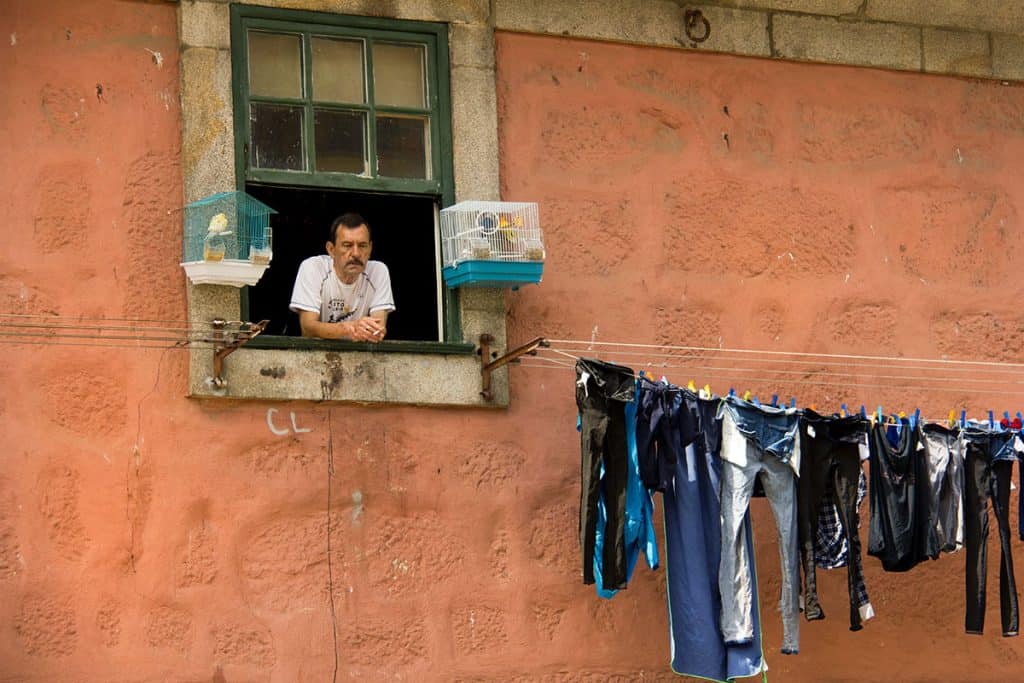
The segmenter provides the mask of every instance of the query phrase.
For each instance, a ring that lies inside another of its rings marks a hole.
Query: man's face
[[[349,228],[339,225],[334,243],[328,242],[326,246],[328,254],[332,257],[334,267],[340,279],[347,284],[354,282],[365,269],[366,264],[370,257],[372,246],[368,229],[364,225],[353,228]]]

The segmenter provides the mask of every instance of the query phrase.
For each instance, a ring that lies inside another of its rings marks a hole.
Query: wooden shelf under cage
[[[212,284],[239,287],[255,285],[259,281],[269,264],[256,264],[249,261],[227,259],[220,261],[195,261],[181,263],[190,281],[194,284]]]

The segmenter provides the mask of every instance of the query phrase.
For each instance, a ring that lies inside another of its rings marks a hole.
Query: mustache
[[[363,261],[361,259],[357,258],[353,258],[348,260],[346,264],[348,264],[365,265]]]

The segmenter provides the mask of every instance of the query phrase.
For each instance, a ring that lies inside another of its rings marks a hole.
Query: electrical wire
[[[177,326],[198,327],[213,327],[212,322],[208,320],[198,321],[132,318],[104,317],[93,317],[72,315],[0,313],[0,320],[5,318],[53,320],[82,323],[87,321],[103,323],[112,322],[143,323],[159,323]],[[239,325],[250,324],[245,321],[226,321],[226,325]]]

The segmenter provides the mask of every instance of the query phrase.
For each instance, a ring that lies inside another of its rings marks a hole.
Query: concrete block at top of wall
[[[452,24],[450,28],[450,55],[452,67],[462,66],[475,67],[493,70],[495,66],[495,48],[494,33],[491,28],[483,24]]]
[[[923,28],[923,67],[926,72],[986,77],[992,76],[992,56],[990,50],[988,35],[984,33],[930,28]]]
[[[866,0],[865,18],[870,19],[927,26],[1024,34],[1024,3],[1017,0],[938,0],[917,1],[898,0]]]
[[[729,53],[759,56],[770,56],[770,47],[768,25],[768,13],[761,11],[726,8],[711,5],[687,3],[683,5],[683,23],[680,29],[681,37],[677,44],[690,48]],[[700,13],[690,24],[686,21],[687,13],[696,11]],[[706,35],[706,40],[697,41]]]
[[[992,75],[997,78],[1012,80],[1024,80],[1024,35],[992,34]]]
[[[783,58],[910,70],[921,70],[921,29],[917,27],[841,20],[836,18],[801,15],[777,14],[773,16],[772,33],[775,55]]]
[[[179,6],[179,33],[181,45],[189,47],[204,47],[226,49],[230,49],[230,12],[227,4],[202,0],[183,0]]]
[[[565,3],[548,0],[494,0],[494,23],[496,28],[544,34],[623,41],[654,45],[677,46],[682,33],[682,9],[679,4],[670,0],[591,0],[579,3]]]
[[[831,16],[856,15],[865,0],[715,0],[713,4],[740,9],[752,9],[774,11],[782,11]]]
[[[497,130],[497,108],[494,71],[472,67],[454,66],[451,70],[453,154],[456,200],[498,200],[500,193],[498,156],[499,152]]]
[[[290,9],[318,11],[345,14],[425,21],[464,23],[486,22],[489,14],[489,0],[392,0],[385,2],[378,0],[241,0],[243,4],[248,4]],[[239,0],[213,0],[217,2],[236,2]]]
[[[185,186],[185,202],[191,202],[217,192],[235,190],[234,165],[234,139],[232,113],[231,65],[230,52],[226,50],[190,47],[182,49],[181,60],[182,134],[182,155]]]

